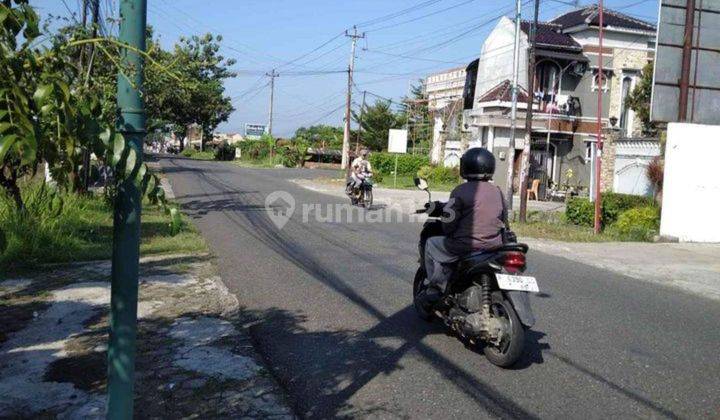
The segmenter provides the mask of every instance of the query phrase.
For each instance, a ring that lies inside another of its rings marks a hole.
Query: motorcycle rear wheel
[[[427,286],[425,282],[427,275],[426,275],[424,267],[419,267],[415,275],[415,278],[413,284],[413,304],[416,312],[419,317],[424,320],[429,322],[432,320],[433,316],[432,312],[426,308],[425,308],[419,298],[420,293],[426,290]]]
[[[368,209],[371,208],[373,201],[373,195],[372,190],[368,189],[367,189],[363,191],[363,194],[362,199],[364,207]]]
[[[517,314],[511,303],[498,293],[494,293],[492,297],[491,312],[496,316],[506,319],[510,324],[510,328],[508,341],[502,341],[498,347],[487,342],[483,350],[488,360],[493,364],[500,367],[509,367],[515,364],[522,355],[524,350],[525,333],[525,329],[521,323]]]

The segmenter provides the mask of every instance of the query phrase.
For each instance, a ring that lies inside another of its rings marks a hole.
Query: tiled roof
[[[510,102],[512,99],[512,82],[507,79],[489,90],[479,98],[478,102],[490,102],[495,101]],[[520,86],[518,93],[518,102],[527,102],[527,95],[525,90]]]
[[[555,18],[550,22],[566,28],[587,24],[591,26],[599,26],[599,17],[597,5],[591,5],[586,7],[569,12]],[[609,26],[634,30],[655,31],[655,25],[609,9],[604,9],[604,26]]]
[[[562,26],[556,24],[539,22],[538,25],[536,35],[536,42],[540,45],[552,46],[562,48],[581,49],[581,45],[575,41],[572,37],[566,34],[562,33]],[[521,27],[522,31],[529,36],[531,22],[527,21],[521,21]]]

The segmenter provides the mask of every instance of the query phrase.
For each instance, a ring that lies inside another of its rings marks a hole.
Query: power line
[[[366,21],[356,24],[356,26],[364,27],[365,26],[370,26],[390,20],[402,15],[413,12],[440,2],[442,0],[427,0],[425,1],[405,9],[398,11]]]

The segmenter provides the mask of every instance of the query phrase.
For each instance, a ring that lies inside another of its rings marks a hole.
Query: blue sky
[[[512,15],[514,0],[186,0],[148,0],[148,22],[168,47],[180,37],[210,32],[224,36],[223,55],[237,59],[238,77],[226,83],[227,94],[234,98],[235,111],[228,122],[218,128],[222,131],[241,132],[245,123],[266,123],[269,99],[268,79],[259,75],[276,67],[281,76],[276,79],[274,135],[289,136],[299,127],[319,123],[342,125],[346,85],[346,70],[350,53],[350,39],[340,34],[354,25],[367,36],[358,41],[355,83],[360,91],[365,90],[384,97],[398,99],[407,93],[409,84],[432,72],[462,65],[476,58],[483,41],[500,15]],[[606,6],[655,23],[658,7],[657,0],[605,0]],[[30,0],[43,15],[67,16],[79,10],[80,0]],[[541,0],[541,19],[549,19],[572,8],[571,1]],[[100,0],[104,16],[117,16],[118,0]],[[523,19],[531,17],[532,5],[526,0]],[[357,105],[362,100],[356,89],[352,101]],[[299,74],[319,71],[326,74],[305,76]],[[587,0],[579,0],[580,5],[592,3]]]

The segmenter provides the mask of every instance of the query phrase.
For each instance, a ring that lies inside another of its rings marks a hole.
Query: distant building
[[[238,133],[223,133],[217,132],[213,134],[213,143],[220,143],[224,142],[229,144],[233,144],[239,142],[244,141],[244,137]]]
[[[435,164],[445,160],[442,146],[447,140],[452,141],[457,139],[448,138],[448,134],[456,131],[451,127],[456,121],[453,116],[462,110],[463,93],[466,82],[466,67],[457,67],[428,75],[425,81],[425,86],[428,104],[428,110],[433,119],[433,131],[431,155],[431,161]],[[444,134],[444,142],[439,141]]]

